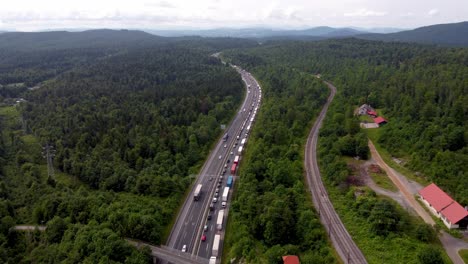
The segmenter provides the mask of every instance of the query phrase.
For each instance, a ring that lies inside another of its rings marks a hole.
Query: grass
[[[461,249],[463,250],[459,250],[459,252],[458,252],[461,257],[462,258],[464,262],[468,264],[468,249]]]
[[[397,193],[398,189],[390,179],[385,172],[381,173],[377,173],[369,172],[369,174],[376,184],[380,187]]]
[[[366,121],[364,122],[370,123],[374,123],[374,121],[370,116],[366,115],[360,115],[359,118],[360,121],[362,122]]]

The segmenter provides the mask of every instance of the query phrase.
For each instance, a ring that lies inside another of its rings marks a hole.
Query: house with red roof
[[[374,118],[378,116],[376,112],[377,111],[371,110],[367,110],[367,114],[370,116],[374,117]]]
[[[284,264],[300,264],[300,262],[298,256],[294,255],[287,255],[282,257],[283,261]]]
[[[418,192],[420,198],[423,202],[430,210],[433,214],[442,219],[444,223],[449,229],[460,228],[466,229],[468,224],[468,211],[464,208],[436,185],[437,184],[432,183]]]
[[[374,121],[379,127],[387,123],[387,120],[382,117],[377,117],[373,119]]]

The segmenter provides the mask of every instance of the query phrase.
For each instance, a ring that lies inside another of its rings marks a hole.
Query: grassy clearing
[[[374,121],[370,116],[366,115],[360,115],[359,118],[360,121],[363,122],[374,123]]]
[[[459,254],[462,258],[464,262],[468,264],[468,249],[463,249],[459,251]]]
[[[381,173],[377,173],[369,172],[369,174],[376,184],[380,187],[386,189],[390,191],[397,192],[398,190],[398,189],[393,183],[390,179],[385,172]]]

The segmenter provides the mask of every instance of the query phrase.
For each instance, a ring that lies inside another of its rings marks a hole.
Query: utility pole
[[[53,165],[53,157],[55,156],[55,152],[56,152],[53,146],[52,146],[47,143],[43,149],[43,150],[42,154],[45,159],[46,157],[47,162],[48,178],[49,179],[55,180],[54,170]]]

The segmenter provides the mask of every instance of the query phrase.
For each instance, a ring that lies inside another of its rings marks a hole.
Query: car
[[[212,203],[211,202],[209,207],[210,211],[213,211],[214,209],[214,204]]]
[[[220,175],[220,179],[223,179],[223,175]]]
[[[219,193],[215,193],[214,196],[214,197],[218,198],[219,197]]]
[[[223,158],[222,157],[222,155],[219,155],[219,159]]]
[[[186,252],[187,248],[185,244],[184,244],[182,248],[182,252]]]
[[[227,160],[227,163],[230,163],[230,159]],[[232,152],[231,152],[232,153]],[[232,154],[231,154],[232,155]]]
[[[226,202],[222,202],[222,207],[225,208],[227,204]]]
[[[224,147],[225,149],[227,146],[227,144],[225,144]]]
[[[210,176],[209,181],[212,181],[213,179],[213,177],[211,177]]]
[[[213,197],[213,203],[217,203],[218,198],[217,200],[216,196],[214,199]]]
[[[223,179],[221,178],[217,181],[220,183],[222,183]]]
[[[203,230],[204,232],[208,231],[208,225],[205,225]]]
[[[211,220],[212,216],[210,213],[207,218],[207,220]]]
[[[215,192],[219,192],[220,188],[216,188]]]
[[[224,169],[222,173],[225,174],[226,173],[226,169]]]
[[[204,233],[201,238],[202,243],[203,242],[206,241],[206,236]]]
[[[230,153],[230,155],[233,155],[234,154],[232,150]],[[236,145],[237,145],[237,144],[236,143]]]
[[[224,168],[227,168],[228,166],[229,165],[225,164]]]
[[[217,187],[220,188],[221,187],[221,183],[218,183]]]

